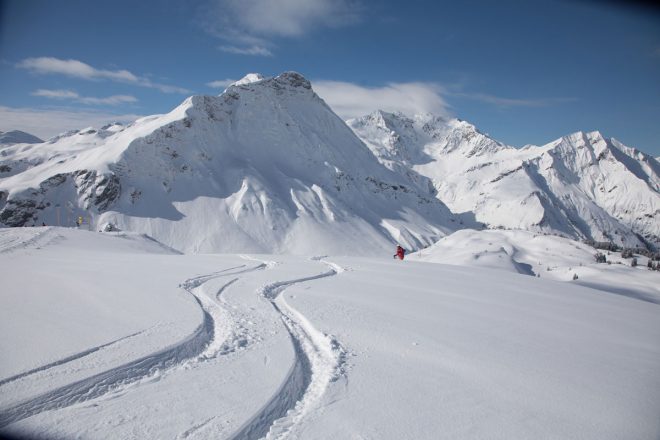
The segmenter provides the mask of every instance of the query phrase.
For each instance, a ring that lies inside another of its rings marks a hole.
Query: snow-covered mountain
[[[578,239],[592,239],[598,241],[611,241],[624,246],[660,244],[660,165],[654,158],[622,144],[616,140],[604,138],[599,132],[575,133],[540,147],[531,145],[520,149],[507,146],[478,131],[473,125],[457,119],[447,120],[431,115],[417,115],[413,117],[377,111],[367,116],[347,121],[352,129],[369,147],[382,163],[411,182],[419,182],[423,177],[432,179],[438,197],[456,213],[472,212],[477,220],[492,228],[520,229],[558,234]]]
[[[314,93],[309,82],[299,74],[290,72],[267,80],[252,74],[228,88],[220,96],[192,96],[168,114],[143,118],[128,126],[116,124],[66,133],[41,144],[17,144],[0,149],[0,222],[7,226],[71,224],[80,217],[94,229],[112,227],[148,234],[177,250],[193,252],[235,252],[369,254],[387,252],[395,241],[411,249],[429,245],[459,224],[445,205],[435,198],[428,178],[411,181],[383,166],[336,114]]]
[[[624,246],[660,245],[660,165],[655,159],[596,132],[571,134],[544,146],[509,147],[478,131],[472,124],[456,119],[448,120],[428,114],[411,117],[379,111],[345,123],[314,93],[308,80],[290,71],[272,79],[251,73],[218,96],[192,96],[168,114],[145,117],[128,126],[117,124],[68,132],[39,144],[27,143],[28,137],[12,137],[22,142],[0,145],[0,225],[71,225],[80,217],[91,229],[116,228],[145,233],[178,250],[190,252],[237,252],[367,254],[382,253],[396,241],[411,250],[426,246],[462,226],[530,230],[599,241],[611,241]]]
[[[7,145],[19,143],[42,143],[43,140],[31,134],[18,130],[13,130],[8,132],[0,132],[0,145]]]

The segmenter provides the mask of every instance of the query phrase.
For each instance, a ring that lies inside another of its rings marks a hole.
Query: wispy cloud
[[[17,67],[26,69],[41,74],[58,74],[91,80],[94,79],[107,79],[115,81],[130,82],[137,82],[139,78],[127,70],[121,70],[113,71],[100,69],[96,69],[89,65],[80,61],[71,59],[66,60],[50,57],[39,57],[37,58],[27,58],[18,63]]]
[[[70,59],[65,60],[52,57],[38,57],[25,59],[16,64],[16,67],[27,70],[36,74],[56,74],[93,81],[102,80],[107,80],[160,90],[161,92],[168,93],[188,94],[191,90],[175,86],[153,82],[149,78],[138,76],[127,70],[110,70],[94,68],[90,65],[78,60]]]
[[[143,116],[134,114],[117,114],[90,110],[80,111],[68,108],[54,109],[24,108],[17,108],[0,106],[0,130],[4,131],[13,130],[22,130],[44,139],[51,137],[69,130],[84,128],[90,126],[99,127],[111,122],[118,122],[127,123],[133,121]]]
[[[450,102],[455,98],[463,98],[483,102],[502,109],[518,107],[523,108],[539,108],[579,101],[577,98],[569,97],[527,99],[519,98],[509,98],[483,93],[470,93],[461,91],[462,85],[456,92],[457,86],[447,86],[434,82],[419,82],[391,83],[378,87],[369,87],[348,82],[320,80],[312,82],[314,89],[330,106],[339,115],[345,119],[366,115],[375,110],[381,110],[393,112],[398,111],[410,115],[417,113],[431,113],[441,116],[448,117],[452,115]]]
[[[95,105],[116,105],[128,103],[133,103],[139,101],[135,97],[128,95],[115,95],[103,98],[93,97],[88,97],[80,96],[77,92],[69,90],[57,90],[39,89],[31,93],[32,95],[52,99],[69,100],[84,104]]]
[[[206,83],[207,86],[213,88],[221,88],[223,89],[228,87],[232,84],[236,82],[238,80],[232,79],[226,79],[222,80],[217,80]]]
[[[67,90],[53,90],[39,89],[31,93],[31,95],[36,96],[44,97],[54,99],[76,99],[80,96],[75,92]]]
[[[362,116],[377,110],[382,110],[392,112],[398,111],[410,115],[418,113],[431,113],[441,116],[450,116],[449,106],[442,95],[444,89],[438,84],[425,82],[391,83],[381,87],[367,87],[347,82],[321,80],[312,82],[314,89],[340,117],[347,119]]]
[[[299,37],[321,28],[338,27],[356,23],[359,19],[361,9],[355,0],[208,0],[203,8],[203,26],[208,32],[228,43],[219,47],[222,51],[238,54],[264,56],[272,56],[273,38],[290,38]]]
[[[548,107],[554,105],[578,101],[578,99],[573,97],[545,98],[528,99],[518,98],[511,98],[501,97],[489,94],[477,93],[452,92],[447,95],[488,103],[501,108],[520,107]]]
[[[221,51],[229,53],[244,55],[267,56],[273,56],[273,54],[270,50],[265,47],[256,45],[245,47],[241,47],[229,45],[223,45],[218,47]]]

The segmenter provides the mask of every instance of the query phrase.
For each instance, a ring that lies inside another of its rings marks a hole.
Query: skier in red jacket
[[[405,251],[400,245],[397,245],[396,254],[392,257],[397,258],[398,258],[401,260],[403,260],[404,259]]]

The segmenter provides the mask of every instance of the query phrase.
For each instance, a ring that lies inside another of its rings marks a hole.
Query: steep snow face
[[[396,242],[413,249],[426,246],[452,230],[453,216],[425,185],[409,181],[383,166],[354,134],[313,91],[307,79],[291,71],[274,78],[243,82],[229,87],[221,96],[191,96],[169,114],[143,118],[126,127],[116,125],[67,133],[35,148],[19,145],[2,150],[2,163],[9,170],[0,176],[0,221],[11,227],[34,223],[61,224],[81,216],[92,228],[114,227],[148,234],[178,250],[193,252],[238,252],[367,254],[382,253]]]
[[[613,241],[619,241],[624,245],[631,245],[632,238],[619,228],[613,227],[612,218],[656,244],[660,242],[660,167],[652,158],[613,139],[606,139],[598,132],[584,133],[578,132],[542,147],[546,150],[538,162],[540,174],[567,211],[575,213],[588,224],[591,229],[602,230],[606,239]],[[593,209],[593,205],[602,208],[603,213]],[[619,240],[611,235],[623,234]]]
[[[383,164],[410,180],[419,180],[419,175],[432,179],[438,197],[455,212],[473,212],[477,220],[492,228],[506,228],[550,232],[576,238],[587,238],[599,241],[611,241],[624,246],[644,245],[638,234],[648,242],[660,244],[660,221],[659,166],[653,158],[625,146],[613,139],[605,139],[597,132],[572,134],[542,147],[528,146],[521,149],[506,146],[479,132],[474,126],[459,120],[445,120],[427,115],[409,117],[378,112],[347,122]],[[413,177],[406,169],[414,170]]]
[[[6,145],[22,143],[27,143],[31,144],[44,142],[41,139],[31,134],[22,131],[16,130],[6,132],[0,132],[0,145]]]

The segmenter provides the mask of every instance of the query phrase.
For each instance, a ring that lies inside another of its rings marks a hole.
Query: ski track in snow
[[[214,416],[192,427],[176,437],[177,440],[181,440],[189,438],[189,437],[202,429],[218,417]]]
[[[0,428],[45,411],[59,409],[117,392],[134,383],[156,375],[162,376],[168,371],[178,367],[184,367],[232,352],[247,345],[247,339],[228,311],[222,293],[240,278],[235,277],[220,287],[213,299],[198,287],[213,279],[273,268],[279,263],[241,255],[243,259],[260,263],[254,266],[241,265],[188,279],[179,286],[192,295],[202,310],[204,319],[193,334],[175,345],[117,367],[45,393],[4,410],[0,416]],[[281,318],[289,334],[295,355],[295,361],[286,379],[277,392],[238,432],[231,436],[231,440],[248,440],[264,438],[273,440],[285,438],[299,421],[312,411],[331,382],[341,375],[346,352],[335,339],[317,330],[305,316],[287,303],[282,293],[292,285],[334,276],[345,270],[340,266],[317,256],[311,259],[324,264],[331,269],[316,275],[285,281],[278,281],[265,286],[256,292],[270,302]],[[83,357],[141,333],[136,333],[3,380],[0,386],[27,376]],[[215,416],[179,434],[178,438],[185,439],[213,421]],[[37,234],[35,240],[46,234]]]
[[[80,359],[98,351],[141,334],[147,330],[143,330],[107,343],[72,355],[59,360],[36,368],[2,380],[0,380],[0,387],[7,384],[39,372],[42,372],[55,367]]]
[[[53,237],[53,229],[49,227],[40,227],[36,228],[11,228],[4,231],[0,230],[0,253],[10,253],[19,249],[24,249],[30,247],[38,248],[48,245],[62,237],[56,233]]]
[[[247,268],[237,272],[230,271],[247,267],[243,265],[188,279],[180,286],[192,295],[204,313],[202,322],[192,334],[177,344],[120,366],[97,374],[87,378],[50,391],[11,407],[4,409],[0,415],[0,428],[45,411],[63,408],[82,402],[97,398],[141,380],[179,366],[183,366],[189,361],[200,362],[222,353],[222,341],[216,341],[217,331],[216,319],[222,312],[217,304],[213,307],[209,298],[197,292],[197,288],[211,279],[259,270],[269,267],[265,262],[254,267]],[[31,374],[87,355],[97,350],[92,349],[44,366],[23,375]],[[45,234],[39,234],[34,238],[38,238]],[[15,381],[18,377],[8,378]]]
[[[278,391],[262,408],[259,413],[254,416],[230,438],[231,440],[282,439],[286,437],[300,420],[314,408],[329,385],[341,373],[345,355],[345,351],[335,339],[322,333],[313,326],[306,317],[286,302],[282,292],[292,285],[334,276],[345,270],[338,265],[321,259],[326,257],[315,257],[311,260],[319,261],[330,267],[329,271],[317,275],[286,281],[272,283],[260,289],[259,294],[268,300],[280,315],[289,333],[295,354],[294,364],[287,378]]]
[[[240,278],[235,278],[233,279],[220,288],[216,294],[216,300],[219,301],[224,301],[221,297],[222,293],[229,287],[239,279]]]

